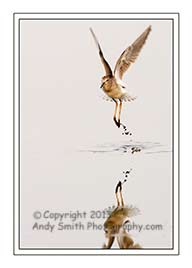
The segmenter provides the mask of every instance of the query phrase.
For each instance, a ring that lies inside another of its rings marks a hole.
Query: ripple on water
[[[88,148],[83,148],[77,151],[83,152],[98,153],[98,154],[109,153],[121,153],[123,154],[128,153],[133,154],[140,153],[142,152],[148,154],[159,153],[168,153],[172,151],[169,149],[164,145],[158,142],[145,142],[133,141],[129,141],[127,142],[111,143],[107,143],[101,144]]]

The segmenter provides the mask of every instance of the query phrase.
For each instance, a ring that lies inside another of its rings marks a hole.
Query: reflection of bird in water
[[[115,66],[114,72],[113,73],[108,63],[105,59],[102,52],[100,45],[92,29],[90,27],[90,30],[92,34],[97,46],[99,50],[99,54],[102,62],[105,69],[105,76],[102,77],[102,82],[101,87],[106,94],[111,99],[115,102],[115,107],[114,116],[113,118],[117,126],[120,127],[121,123],[120,122],[120,118],[122,106],[122,102],[125,101],[131,101],[135,99],[135,97],[132,97],[126,92],[124,83],[122,82],[122,78],[124,74],[132,63],[135,61],[147,38],[151,30],[151,26],[150,26],[127,48],[126,48],[117,61],[116,65]],[[117,111],[118,109],[118,121],[116,117]],[[118,101],[119,99],[119,103],[118,105]]]
[[[107,219],[104,224],[104,227],[107,240],[108,238],[107,244],[104,244],[103,248],[107,248],[108,250],[112,246],[115,239],[115,237],[117,237],[117,241],[120,249],[121,248],[122,249],[141,248],[139,244],[134,244],[134,242],[127,231],[124,229],[125,224],[129,222],[129,217],[136,216],[139,212],[140,211],[136,208],[131,206],[125,206],[124,203],[122,193],[122,184],[123,184],[120,180],[116,186],[115,193],[117,201],[117,206]],[[119,195],[118,197],[118,193],[119,191]],[[126,181],[125,179],[124,182]]]

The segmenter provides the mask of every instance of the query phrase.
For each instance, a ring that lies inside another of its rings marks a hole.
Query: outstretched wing
[[[105,59],[103,55],[103,53],[100,46],[98,41],[91,27],[90,29],[91,33],[94,39],[99,51],[99,55],[103,64],[103,65],[105,69],[106,75],[110,75],[110,76],[112,75],[112,71],[108,63]]]
[[[136,207],[132,205],[128,205],[130,206],[120,207],[116,207],[109,216],[106,221],[104,225],[108,224],[109,221],[110,223],[110,221],[115,219],[116,222],[122,222],[127,218],[133,217],[140,214],[140,210]]]
[[[139,54],[151,30],[151,26],[149,26],[135,41],[135,42],[126,49],[121,55],[117,62],[114,71],[115,78],[122,79],[123,75],[127,70],[131,64],[131,63],[135,62],[135,61]]]
[[[127,206],[125,208],[127,216],[128,217],[133,217],[140,214],[140,210],[136,207],[131,205]]]

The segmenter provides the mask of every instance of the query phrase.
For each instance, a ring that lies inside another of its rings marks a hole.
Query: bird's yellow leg
[[[114,98],[113,100],[115,103],[115,109],[113,118],[115,123],[119,128],[120,126],[117,121],[116,116],[118,107],[118,103]]]
[[[116,197],[117,201],[117,205],[119,208],[120,204],[122,206],[124,206],[124,202],[122,194],[122,183],[123,182],[119,181],[116,187],[115,192]],[[118,197],[118,193],[119,191],[119,195]],[[119,198],[120,195],[120,200]]]
[[[115,195],[116,195],[117,203],[117,207],[121,206],[120,205],[120,203],[117,192]]]
[[[121,122],[120,124],[120,119],[122,107],[122,101],[120,99],[119,107],[118,120],[118,124],[119,128],[120,126]]]
[[[120,189],[120,193],[121,205],[124,206],[124,203],[122,193],[122,189]]]
[[[121,182],[119,181],[116,187],[115,192],[116,197],[117,201],[117,207],[121,206],[120,205],[120,201],[118,195],[118,191],[120,187],[121,190]]]

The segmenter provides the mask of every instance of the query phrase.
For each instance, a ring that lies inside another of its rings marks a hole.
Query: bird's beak
[[[101,88],[102,88],[105,82],[103,82],[100,87]]]

